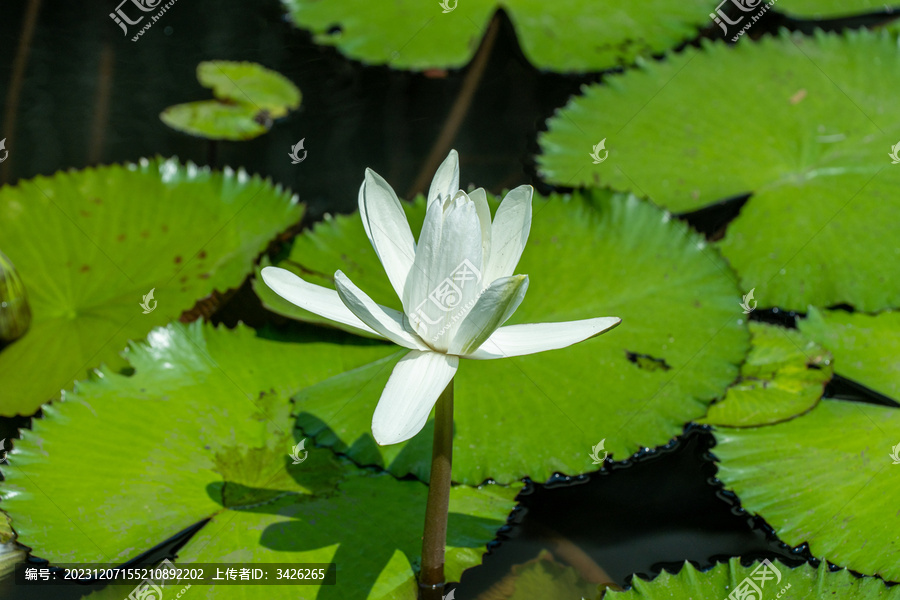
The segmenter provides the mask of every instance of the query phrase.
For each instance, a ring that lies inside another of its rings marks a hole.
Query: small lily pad
[[[900,403],[900,312],[886,311],[877,315],[853,314],[838,310],[828,311],[810,307],[806,318],[798,321],[798,326],[804,334],[830,350],[834,356],[834,367],[837,373],[890,397]]]
[[[583,196],[535,198],[531,235],[515,273],[529,274],[530,285],[525,299],[508,324],[564,321],[606,316],[622,317],[622,324],[608,334],[562,350],[500,360],[463,360],[455,379],[453,480],[473,485],[490,478],[505,484],[527,476],[544,481],[557,471],[572,474],[596,470],[590,451],[602,439],[616,459],[624,459],[642,447],[662,445],[681,433],[685,422],[702,418],[711,399],[721,396],[735,378],[748,346],[747,326],[741,317],[733,274],[720,256],[684,224],[652,205],[632,197],[599,192]],[[370,432],[373,411],[394,365],[407,351],[397,346],[393,355],[303,390],[296,399],[304,432],[361,464],[381,465],[399,477],[410,473],[428,481],[432,424],[406,443],[377,447]],[[328,219],[295,239],[290,254],[280,265],[319,285],[333,286],[331,275],[340,269],[375,301],[398,310],[401,304],[366,236],[358,214]],[[291,317],[323,324],[324,319],[281,301],[257,276],[253,287],[266,306]],[[424,201],[403,205],[415,236],[424,220]],[[648,358],[644,363],[631,360],[634,355]]]
[[[204,61],[197,66],[197,77],[201,85],[210,88],[217,99],[185,103],[169,107],[160,114],[160,119],[170,127],[188,134],[215,140],[231,140],[235,141],[252,139],[265,133],[271,128],[273,120],[284,116],[290,111],[299,107],[301,96],[299,89],[283,75],[252,62]]]
[[[756,562],[744,567],[738,558],[731,558],[727,564],[718,564],[710,570],[701,572],[687,561],[676,575],[665,571],[649,582],[637,577],[632,580],[632,588],[622,592],[609,591],[604,598],[610,600],[727,600],[734,598],[742,598],[758,600],[780,598],[814,598],[834,600],[897,600],[900,596],[900,588],[886,586],[884,582],[871,577],[858,578],[846,570],[830,571],[824,560],[817,569],[808,564],[791,569],[779,562],[771,562],[767,565],[761,562]]]
[[[795,330],[758,322],[750,322],[751,350],[741,370],[740,380],[729,388],[724,399],[711,406],[707,416],[699,423],[743,427],[774,423],[801,414],[814,406],[821,396],[825,385],[832,377],[831,355],[817,344],[805,338]]]
[[[207,100],[175,105],[167,108],[160,115],[160,119],[167,125],[175,129],[189,134],[216,140],[246,140],[255,138],[267,132],[270,128],[257,120],[258,110],[251,104],[227,104],[212,100]]]
[[[808,414],[774,425],[741,429],[717,427],[714,432],[717,443],[712,452],[720,462],[718,475],[727,489],[734,490],[746,511],[760,516],[773,528],[780,539],[793,547],[808,542],[810,552],[839,566],[894,581],[900,579],[900,565],[896,558],[900,552],[900,514],[895,505],[900,492],[900,461],[893,461],[891,454],[900,448],[900,409],[843,401],[824,399]]]
[[[558,0],[550,4],[536,0],[432,0],[417,2],[390,0],[381,3],[375,12],[366,0],[346,0],[340,4],[313,0],[282,0],[297,27],[311,30],[317,42],[336,46],[351,58],[372,64],[387,64],[402,69],[457,68],[469,62],[481,42],[489,21],[498,10],[504,10],[515,27],[523,53],[538,68],[559,71],[597,71],[632,63],[639,56],[648,56],[669,49],[695,36],[699,29],[709,24],[709,3],[699,0],[676,2],[650,0],[640,3],[597,2],[588,0]]]
[[[52,563],[126,562],[185,529],[209,519],[178,552],[176,563],[335,563],[339,572],[334,586],[198,586],[198,598],[231,600],[235,593],[248,600],[286,599],[349,600],[415,598],[427,487],[418,481],[400,481],[384,472],[360,467],[308,442],[300,463],[288,456],[300,437],[295,429],[289,399],[298,389],[383,356],[390,347],[345,335],[330,343],[309,338],[296,343],[265,340],[246,327],[213,329],[198,322],[187,326],[175,324],[152,331],[147,343],[133,344],[126,355],[135,373],[127,377],[102,368],[99,377],[77,384],[76,392],[51,405],[18,442],[4,471],[0,494],[21,542]],[[511,486],[455,487],[451,491],[446,574],[457,581],[464,569],[476,565],[512,509],[521,484]],[[112,586],[97,596],[123,598],[126,588]]]
[[[251,62],[219,61],[202,61],[197,68],[197,80],[205,87],[211,88],[215,97],[221,100],[253,105],[258,110],[264,110],[277,119],[298,108],[300,104],[301,96],[299,89],[289,80],[281,74]]]
[[[888,155],[900,138],[900,110],[894,83],[900,76],[900,52],[894,35],[863,30],[811,36],[785,33],[753,43],[707,43],[604,79],[604,83],[591,85],[548,123],[548,131],[540,137],[539,172],[551,183],[567,186],[606,186],[644,196],[675,212],[693,211],[735,196],[751,195],[736,219],[730,224],[719,247],[740,276],[744,293],[755,288],[759,306],[804,311],[808,305],[831,306],[844,303],[868,312],[900,306],[900,287],[892,273],[900,273],[900,242],[893,225],[900,220],[900,168]],[[601,164],[592,164],[590,149],[604,137],[609,155]],[[867,239],[879,239],[879,244],[855,243]]]
[[[172,160],[154,159],[132,164],[101,167],[42,176],[0,189],[0,238],[27,291],[33,321],[27,333],[0,353],[0,415],[30,414],[101,363],[119,364],[118,354],[130,339],[142,339],[152,328],[176,319],[203,297],[238,286],[250,270],[255,259],[275,235],[300,219],[304,209],[290,193],[256,176],[227,169],[221,173]]]

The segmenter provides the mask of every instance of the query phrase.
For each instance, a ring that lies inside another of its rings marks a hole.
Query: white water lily
[[[502,326],[522,303],[528,284],[528,275],[513,275],[526,243],[531,225],[533,188],[523,185],[507,193],[492,220],[484,189],[479,188],[468,194],[459,189],[458,155],[454,149],[438,169],[428,192],[425,218],[417,246],[398,197],[386,181],[369,168],[359,193],[359,208],[364,228],[403,307],[402,312],[377,304],[339,270],[334,275],[337,291],[306,282],[286,269],[267,267],[262,270],[263,281],[283,298],[304,309],[334,321],[379,336],[412,350],[396,364],[374,412],[371,431],[379,445],[399,443],[413,437],[423,428],[436,401],[456,373],[460,358],[483,360],[518,356],[567,347],[609,330],[620,322],[620,318],[604,317],[576,321]]]

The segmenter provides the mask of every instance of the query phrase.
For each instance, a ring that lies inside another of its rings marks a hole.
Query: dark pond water
[[[4,182],[95,164],[129,161],[158,154],[206,164],[212,152],[209,143],[180,134],[163,125],[157,115],[168,105],[210,97],[195,80],[195,66],[204,59],[255,60],[288,76],[304,93],[302,108],[277,124],[270,133],[250,142],[219,144],[214,151],[218,165],[242,166],[290,187],[309,207],[306,223],[328,212],[352,212],[364,168],[374,167],[407,198],[463,84],[464,72],[411,74],[349,62],[332,49],[315,46],[308,35],[287,24],[277,0],[181,0],[135,44],[108,18],[115,0],[81,2],[4,0],[0,10],[0,138],[6,137],[10,157],[0,168]],[[471,599],[507,574],[510,566],[534,558],[545,544],[549,529],[577,545],[622,586],[634,573],[647,576],[690,560],[702,567],[734,555],[779,558],[789,563],[806,560],[767,533],[765,525],[746,516],[714,482],[715,468],[710,458],[711,434],[690,426],[678,444],[572,481],[532,484],[481,566],[464,573],[457,596]],[[522,58],[508,21],[502,17],[499,35],[469,110],[451,145],[460,151],[464,179],[495,192],[527,182],[546,192],[550,189],[536,180],[532,157],[537,150],[535,138],[545,119],[584,83],[599,80],[600,75],[578,77],[539,73]],[[286,327],[284,321],[263,310],[246,284],[224,305],[214,319],[232,325],[239,319],[252,325]],[[711,238],[740,210],[744,197],[686,217]],[[28,6],[39,6],[15,106],[10,105],[9,90],[17,86],[15,74]],[[57,588],[49,595],[0,585],[0,598],[80,598],[81,589]],[[828,394],[864,401],[883,401],[846,381],[831,384]],[[753,29],[757,35],[784,25],[808,30],[811,25],[791,22],[771,13]],[[0,419],[0,437],[11,438],[30,418]],[[308,159],[292,166],[287,151],[303,137]],[[849,22],[830,22],[828,27],[854,26],[882,19],[878,16]],[[155,549],[163,555],[185,541],[185,534]],[[793,317],[770,312],[753,318],[791,322]]]

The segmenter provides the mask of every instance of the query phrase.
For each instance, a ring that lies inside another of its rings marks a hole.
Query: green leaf
[[[736,492],[746,510],[761,517],[772,526],[780,539],[792,546],[808,542],[811,553],[842,567],[892,580],[900,580],[900,564],[896,559],[900,546],[900,514],[895,505],[900,492],[900,463],[894,464],[890,455],[900,439],[900,409],[825,399],[806,415],[775,425],[745,429],[719,428],[714,431],[717,443],[712,451],[720,462],[718,476],[727,488]]]
[[[299,89],[289,80],[279,73],[252,62],[204,61],[197,66],[197,77],[201,85],[212,89],[215,97],[221,100],[253,105],[258,110],[265,110],[274,118],[279,118],[300,106],[301,95]]]
[[[798,326],[803,334],[824,346],[834,355],[834,367],[838,374],[855,381],[900,402],[900,312],[886,311],[877,315],[852,314],[841,311],[826,311],[810,307],[806,318],[798,321]]]
[[[590,449],[603,439],[617,460],[626,458],[643,446],[660,446],[682,432],[684,422],[702,418],[711,399],[721,396],[735,377],[748,346],[748,332],[739,309],[739,296],[726,263],[695,233],[654,206],[631,197],[600,192],[584,197],[535,199],[532,232],[516,273],[529,275],[530,286],[524,301],[508,324],[563,321],[617,315],[624,323],[605,335],[565,349],[528,356],[489,361],[463,360],[455,379],[453,480],[474,485],[490,477],[502,483],[528,476],[543,481],[557,471],[573,474],[595,470]],[[410,473],[427,482],[432,425],[405,444],[377,447],[371,435],[371,417],[392,368],[406,350],[397,347],[397,354],[306,389],[297,398],[303,432],[361,463],[383,465],[398,477]],[[331,275],[339,268],[378,303],[399,309],[400,304],[364,232],[359,215],[334,217],[296,238],[289,257],[280,264],[319,285],[333,286]],[[416,236],[424,218],[424,200],[403,205]],[[258,277],[253,286],[266,305],[281,312],[270,291]],[[283,312],[289,316],[320,323],[322,319],[293,307]]]
[[[509,0],[499,3],[494,0],[445,0],[451,12],[444,12],[441,1],[407,2],[392,0],[380,4],[376,12],[365,0],[347,0],[340,4],[307,0],[282,0],[297,27],[311,30],[318,43],[333,45],[353,59],[373,64],[387,64],[402,69],[457,68],[469,62],[479,45],[490,20],[499,9],[504,10],[512,22],[524,55],[538,68],[559,71],[597,71],[631,63],[639,56],[648,56],[666,50],[694,37],[698,29],[709,24],[709,3],[699,0],[672,2],[654,0],[638,3],[593,2],[589,0],[560,0],[550,4],[536,0]]]
[[[17,444],[8,466],[3,467],[2,499],[22,543],[50,562],[125,562],[204,519],[211,519],[180,549],[176,562],[335,562],[339,572],[336,586],[281,586],[199,587],[198,597],[262,599],[277,598],[355,599],[416,597],[413,565],[418,564],[427,487],[416,481],[400,481],[386,473],[360,469],[326,449],[306,443],[307,458],[295,465],[288,454],[298,440],[288,398],[299,389],[385,355],[391,347],[344,335],[338,343],[313,342],[287,343],[261,339],[247,328],[217,329],[197,323],[186,326],[176,324],[151,332],[147,344],[133,344],[126,356],[135,371],[129,378],[104,369],[100,378],[78,384],[63,402],[49,405]],[[451,493],[446,576],[457,580],[464,569],[475,565],[513,507],[520,486],[454,487]]]
[[[167,108],[160,115],[160,119],[168,126],[188,134],[216,140],[230,140],[235,141],[252,139],[267,132],[270,128],[256,120],[259,111],[251,104],[227,104],[212,100],[207,100],[175,105]]]
[[[118,362],[118,354],[129,339],[142,339],[153,327],[170,322],[212,292],[238,287],[272,237],[300,219],[303,209],[289,193],[256,176],[227,169],[221,173],[171,160],[154,159],[135,165],[115,165],[43,176],[0,189],[0,235],[5,251],[16,266],[27,291],[33,319],[26,335],[0,352],[0,415],[29,414],[104,361]],[[140,304],[152,290],[154,296],[144,304],[153,310],[147,314]]]
[[[778,0],[776,8],[778,12],[795,18],[806,19],[832,19],[845,18],[857,15],[882,12],[889,7],[884,1],[872,0],[822,0]]]
[[[756,289],[760,306],[804,311],[808,305],[831,306],[845,302],[867,312],[900,305],[900,289],[887,274],[900,272],[900,243],[892,228],[900,217],[900,170],[887,155],[900,137],[900,112],[894,82],[900,75],[896,38],[863,30],[841,36],[818,33],[813,37],[785,35],[732,46],[704,43],[701,51],[691,48],[662,62],[652,62],[589,87],[548,123],[549,130],[540,138],[539,172],[552,183],[568,186],[603,186],[632,191],[674,211],[691,211],[733,196],[752,194],[721,242],[722,252],[741,277],[743,290]],[[589,155],[593,144],[607,137],[608,160],[594,166]],[[847,242],[864,239],[885,240],[869,246]]]
[[[271,128],[273,120],[284,116],[290,111],[299,107],[301,96],[299,89],[289,80],[282,75],[253,62],[205,61],[197,66],[197,77],[200,84],[211,89],[218,100],[197,101],[168,107],[160,114],[160,118],[166,125],[188,134],[215,140],[229,140],[236,141],[252,139],[265,133]]]
[[[585,581],[576,569],[556,561],[550,552],[543,549],[536,558],[512,567],[510,574],[495,584],[487,591],[478,596],[477,600],[533,600],[594,598],[597,594],[598,586]]]
[[[825,385],[832,377],[831,355],[816,344],[806,339],[794,330],[758,322],[750,322],[751,349],[746,361],[742,366],[740,380],[729,388],[723,400],[711,406],[707,415],[700,423],[745,427],[773,423],[801,414],[814,406],[821,396]]]
[[[638,577],[633,578],[632,589],[621,592],[610,591],[604,598],[613,600],[729,600],[736,586],[741,586],[754,569],[762,568],[753,581],[757,586],[763,568],[769,573],[761,589],[762,599],[789,598],[827,598],[831,600],[895,600],[900,597],[900,587],[889,588],[881,581],[870,577],[858,578],[846,570],[831,572],[823,561],[817,569],[808,564],[792,569],[778,562],[770,563],[778,572],[777,576],[761,562],[754,563],[747,567],[741,566],[739,558],[731,558],[727,564],[718,564],[710,570],[701,573],[686,561],[678,574],[672,574],[664,571],[652,581],[648,582]],[[743,598],[761,600],[760,595],[755,594]]]

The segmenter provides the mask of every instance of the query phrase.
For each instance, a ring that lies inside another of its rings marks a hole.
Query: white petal
[[[452,334],[448,352],[457,355],[465,355],[478,349],[491,335],[499,327],[508,320],[522,302],[528,287],[528,278],[525,274],[496,280],[478,297],[477,301]]]
[[[378,334],[363,322],[346,307],[335,290],[309,283],[289,271],[281,268],[268,266],[262,269],[261,274],[264,282],[281,297],[299,307],[334,321],[351,326],[369,333]]]
[[[485,278],[488,282],[504,277],[508,277],[513,274],[526,244],[531,227],[533,187],[524,185],[516,188],[508,193],[498,209],[493,221],[492,228],[491,257],[486,261]]]
[[[359,288],[341,271],[337,271],[334,276],[338,294],[343,302],[356,316],[377,333],[399,345],[412,349],[421,350],[428,350],[427,346],[421,342],[416,334],[408,332],[404,327],[404,315],[400,312],[377,304]]]
[[[451,150],[448,156],[439,167],[431,183],[427,198],[427,204],[429,205],[439,198],[453,197],[459,189],[459,168],[458,155],[456,150]]]
[[[484,272],[489,260],[491,249],[491,242],[492,238],[491,231],[491,215],[490,208],[487,201],[486,194],[483,188],[478,188],[468,194],[469,198],[474,202],[481,230],[482,242],[482,263],[481,268],[483,273]]]
[[[439,351],[447,351],[452,332],[484,288],[482,272],[482,246],[481,233],[475,204],[460,190],[454,199],[435,203],[429,206],[403,303],[404,309],[410,324],[427,345]]]
[[[390,377],[374,412],[372,423],[372,431],[378,445],[396,444],[411,438],[422,430],[435,403],[457,371],[458,365],[458,357],[440,353],[412,351],[397,363]]]
[[[401,203],[391,186],[379,175],[367,168],[365,179],[359,190],[359,209],[364,228],[373,246],[398,297],[402,298],[404,287],[415,257],[416,247],[414,239]]]
[[[622,320],[615,317],[604,317],[576,321],[515,325],[500,328],[491,335],[479,349],[464,357],[472,359],[494,359],[525,355],[567,347],[605,332],[618,325]]]

